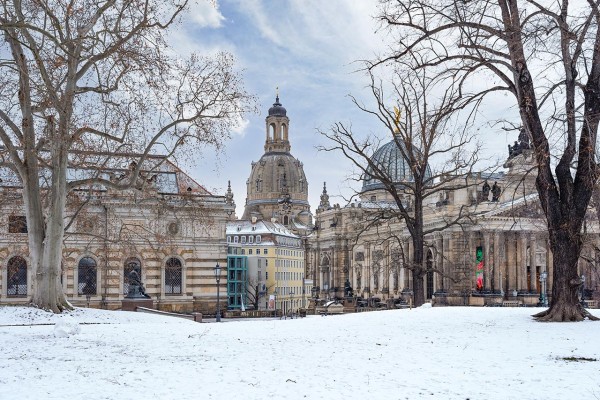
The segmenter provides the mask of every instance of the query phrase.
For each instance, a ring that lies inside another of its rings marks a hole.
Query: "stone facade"
[[[78,211],[65,235],[61,281],[68,300],[74,305],[120,310],[122,300],[128,293],[127,273],[134,269],[138,271],[146,292],[152,298],[155,308],[168,311],[214,313],[216,302],[216,284],[213,269],[218,262],[226,266],[227,248],[225,237],[226,223],[235,209],[231,197],[212,195],[168,160],[158,157],[163,162],[159,170],[154,169],[143,190],[116,191],[109,189],[75,192],[69,198],[68,215]],[[29,302],[32,280],[28,257],[27,233],[17,233],[13,222],[23,216],[21,187],[4,169],[0,186],[0,304],[25,304]],[[127,175],[127,170],[113,169],[105,172],[117,177]],[[221,293],[225,292],[225,275],[221,281]]]
[[[545,296],[549,297],[552,284],[552,260],[544,216],[537,199],[532,150],[523,146],[516,154],[512,153],[505,165],[507,172],[498,174],[473,174],[468,178],[467,187],[457,190],[440,191],[440,197],[425,205],[425,229],[440,227],[457,216],[461,208],[471,216],[469,221],[426,236],[425,263],[428,271],[424,278],[425,296],[436,305],[495,305],[507,301],[515,301],[520,305],[537,305],[544,290],[540,281],[543,272],[547,273]],[[381,223],[367,230],[371,215],[383,207],[396,207],[384,191],[370,190],[362,193],[361,200],[344,206],[330,205],[325,187],[315,219],[315,231],[307,239],[307,275],[319,289],[320,299],[343,298],[345,282],[349,280],[355,294],[366,299],[375,298],[390,305],[399,300],[409,301],[412,294],[412,273],[407,266],[413,252],[411,237],[405,225],[401,221]],[[586,227],[586,244],[580,262],[580,273],[586,275],[585,296],[590,299],[598,295],[598,270],[596,266],[600,264],[598,220],[590,213]],[[477,279],[478,251],[483,262],[479,285]]]

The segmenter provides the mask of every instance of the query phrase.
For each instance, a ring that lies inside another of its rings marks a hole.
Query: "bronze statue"
[[[494,202],[498,202],[501,192],[501,187],[495,182],[491,190],[492,192],[492,201]]]
[[[150,298],[150,296],[146,294],[145,289],[143,285],[139,274],[136,269],[132,269],[128,274],[128,279],[129,283],[128,292],[127,298]]]
[[[482,188],[481,195],[481,201],[489,201],[490,186],[487,180],[486,180]]]

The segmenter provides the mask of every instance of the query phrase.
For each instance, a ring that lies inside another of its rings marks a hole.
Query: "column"
[[[490,236],[488,232],[483,232],[484,248],[484,290],[490,290],[491,286],[491,265],[492,263],[490,259]]]
[[[536,237],[533,233],[530,237],[529,246],[530,244],[530,254],[529,252],[530,259],[530,281],[531,293],[536,293],[537,277],[536,269],[537,265],[536,256]]]
[[[444,272],[443,253],[443,239],[441,235],[436,238],[436,249],[435,268],[442,273],[435,273],[436,279],[436,291],[441,291],[443,292],[445,288],[444,283],[444,278],[445,270]]]
[[[407,257],[406,262],[406,266],[410,267],[412,264],[412,258],[413,254],[412,247],[410,239],[406,241],[406,251]],[[411,269],[406,267],[405,272],[405,289],[410,290],[412,286],[410,277],[411,275]]]
[[[518,284],[517,275],[517,238],[515,233],[512,232],[507,234],[507,254],[508,258],[507,275],[507,280],[508,294],[512,296],[512,292],[517,289]]]
[[[527,245],[528,239],[526,233],[522,232],[519,236],[519,268],[517,273],[519,274],[519,286],[516,290],[526,292],[527,288]]]
[[[493,263],[491,268],[493,276],[492,277],[491,287],[492,291],[499,291],[502,287],[501,276],[500,253],[500,234],[496,231],[493,236],[494,249],[493,254]]]
[[[551,250],[549,239],[547,239],[546,242],[546,258],[547,266],[546,266],[548,274],[546,286],[547,290],[547,295],[551,294],[552,290],[551,290],[553,282],[553,254]]]
[[[450,236],[445,235],[443,238],[442,254],[442,258],[447,258],[443,261],[444,267],[444,271],[447,275],[449,272],[449,268],[446,267],[446,264],[452,266],[453,257],[451,257]],[[449,288],[449,277],[443,276],[442,279],[442,284],[446,292]],[[454,270],[454,266],[452,269]]]
[[[475,257],[478,240],[476,240],[475,235],[472,231],[467,234],[467,248],[465,251],[465,256],[463,259],[463,265],[464,269],[470,278],[470,285],[469,289],[474,290],[476,287],[476,264]]]

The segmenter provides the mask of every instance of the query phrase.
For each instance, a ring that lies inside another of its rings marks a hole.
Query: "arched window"
[[[281,127],[281,135],[280,137],[284,139],[282,140],[288,140],[288,136],[287,127],[285,124],[282,124]]]
[[[176,258],[172,257],[167,260],[165,267],[165,294],[182,294],[182,264],[180,260]]]
[[[97,266],[96,262],[93,258],[89,257],[84,257],[79,261],[78,268],[78,295],[97,295]]]
[[[7,265],[7,296],[27,296],[27,264],[24,258],[19,256],[15,256],[10,259]]]
[[[276,137],[276,131],[275,124],[270,124],[269,129],[269,140],[273,141]]]
[[[136,270],[137,273],[141,280],[142,273],[141,268],[141,263],[138,258],[133,257],[126,260],[124,265],[123,286],[123,294],[127,295],[129,291],[129,275],[132,270]]]
[[[283,224],[286,226],[289,224],[289,220],[288,216],[284,216]]]

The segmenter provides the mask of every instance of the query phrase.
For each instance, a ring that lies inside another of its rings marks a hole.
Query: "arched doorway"
[[[434,283],[433,260],[433,252],[429,251],[427,254],[426,265],[427,270],[426,273],[426,299],[432,299],[434,291]]]

